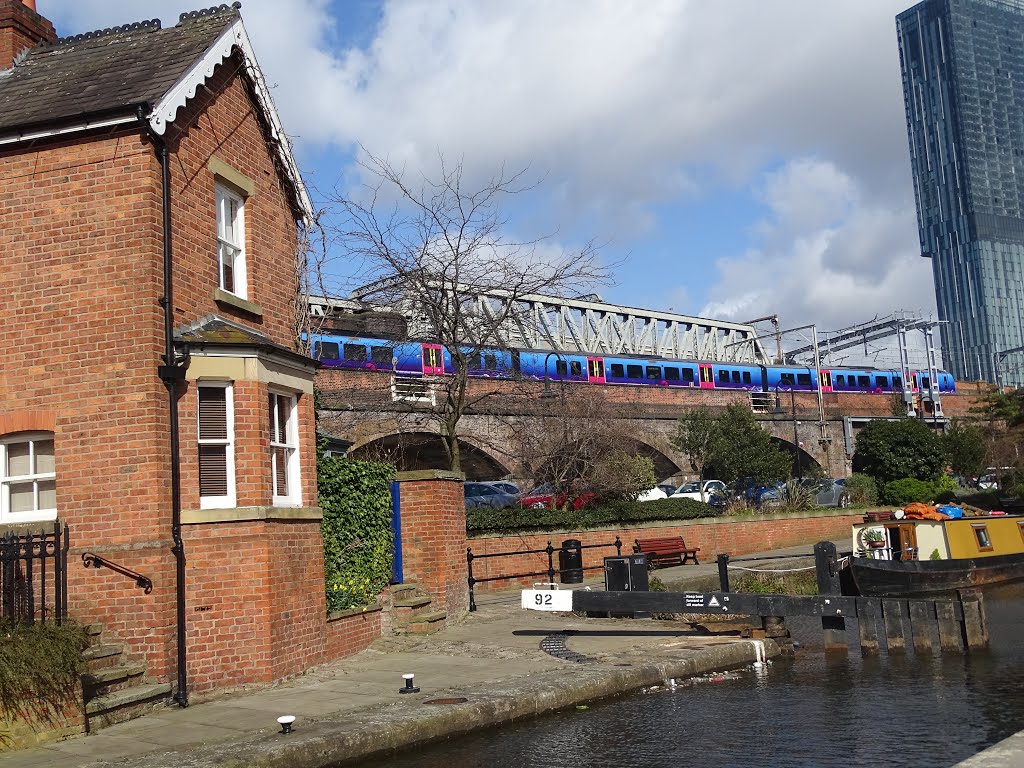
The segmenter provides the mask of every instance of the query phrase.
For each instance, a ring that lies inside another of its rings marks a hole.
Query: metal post
[[[728,571],[729,554],[719,554],[717,557],[718,569],[720,584],[720,588],[722,592],[731,592]]]
[[[553,555],[554,549],[550,540],[549,541],[546,548],[548,559],[548,574],[549,586],[554,583],[555,572],[553,560]]]
[[[617,552],[617,556],[621,556],[622,543],[620,537],[617,535],[614,544]]]
[[[471,548],[467,547],[467,560],[468,576],[469,598],[469,611],[474,613],[477,609],[475,601],[475,589],[474,589],[476,581],[473,575],[472,563],[474,558]]]

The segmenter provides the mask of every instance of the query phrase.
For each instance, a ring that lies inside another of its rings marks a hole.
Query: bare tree
[[[523,298],[532,294],[577,295],[610,278],[608,268],[600,264],[593,241],[572,253],[553,247],[549,237],[524,242],[509,240],[501,203],[529,189],[524,171],[510,173],[503,168],[477,187],[468,188],[462,163],[450,165],[441,158],[439,177],[435,181],[421,175],[414,183],[407,180],[405,170],[395,168],[386,160],[366,153],[361,166],[376,181],[363,189],[365,197],[334,195],[343,216],[333,235],[346,259],[357,260],[374,283],[360,290],[360,298],[373,306],[397,310],[410,319],[410,336],[441,345],[450,357],[451,367],[433,380],[434,402],[431,412],[453,471],[461,471],[457,427],[463,415],[502,387],[469,387],[469,371],[493,352],[511,349],[510,331],[525,321]],[[495,370],[496,374],[513,376],[514,370]]]
[[[544,415],[532,417],[517,430],[516,448],[524,471],[538,483],[549,486],[562,506],[566,506],[582,494],[592,493],[609,498],[632,498],[655,484],[654,463],[650,458],[630,449],[636,445],[630,434],[629,419],[622,419],[615,406],[585,392],[586,384],[562,388],[555,398],[547,401],[548,409]]]

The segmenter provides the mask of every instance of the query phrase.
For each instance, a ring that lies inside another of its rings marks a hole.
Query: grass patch
[[[765,594],[818,595],[816,574],[813,570],[789,573],[745,573],[730,583],[731,589],[736,592],[743,592]]]

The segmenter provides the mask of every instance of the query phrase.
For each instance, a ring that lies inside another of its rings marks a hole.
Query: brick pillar
[[[403,579],[407,582],[414,582],[431,595],[438,608],[447,612],[450,619],[461,619],[468,611],[467,569],[465,553],[466,525],[462,475],[439,469],[398,473],[395,478],[399,488],[403,566]]]

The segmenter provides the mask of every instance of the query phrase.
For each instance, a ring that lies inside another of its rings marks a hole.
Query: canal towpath
[[[681,679],[750,664],[757,659],[757,644],[733,635],[709,635],[684,622],[596,619],[521,610],[519,589],[480,594],[477,599],[479,610],[462,622],[434,634],[381,637],[365,651],[265,689],[223,695],[182,708],[163,705],[142,717],[83,736],[0,757],[0,768],[70,767],[128,765],[155,768],[219,766],[325,767],[479,729]],[[717,590],[717,565],[713,563],[661,569],[654,573],[672,590]],[[293,733],[281,734],[277,717],[295,715]],[[806,554],[810,545],[763,553],[759,556]],[[414,674],[419,693],[400,694],[407,673]],[[808,560],[771,561],[766,568],[803,567]],[[598,577],[573,587],[601,589]],[[766,641],[768,655],[777,652],[773,642]]]

